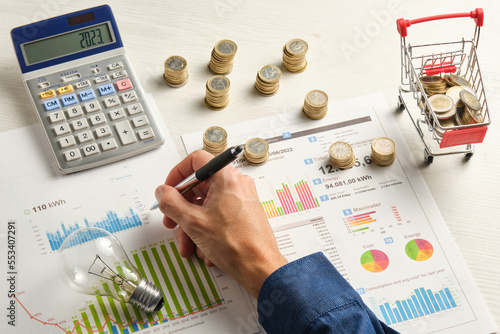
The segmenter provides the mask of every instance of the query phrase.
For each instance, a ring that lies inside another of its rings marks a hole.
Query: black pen
[[[174,187],[179,190],[181,194],[185,193],[195,186],[204,181],[220,170],[234,161],[243,150],[242,146],[235,146],[231,147],[212,159],[206,164]],[[159,203],[157,202],[149,209],[152,210],[159,208]]]

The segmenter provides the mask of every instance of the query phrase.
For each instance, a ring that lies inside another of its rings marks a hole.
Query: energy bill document
[[[249,165],[242,155],[232,165],[255,180],[261,202],[271,224],[282,252],[290,261],[321,250],[356,290],[378,318],[402,333],[492,333],[498,330],[422,176],[381,93],[340,102],[330,103],[327,116],[319,120],[309,120],[300,112],[279,114],[262,119],[226,127],[228,146],[241,145],[256,137],[264,139],[269,143],[269,160],[260,166]],[[389,167],[379,167],[371,161],[371,142],[378,137],[389,137],[396,143],[396,159]],[[352,168],[341,170],[332,165],[329,158],[329,146],[338,141],[350,143],[357,160]],[[182,136],[187,153],[202,148],[203,133],[194,133]]]

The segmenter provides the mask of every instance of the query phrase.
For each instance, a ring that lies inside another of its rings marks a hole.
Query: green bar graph
[[[132,257],[136,266],[144,275],[148,281],[152,282],[163,291],[165,303],[163,308],[155,314],[145,313],[129,304],[117,301],[110,297],[99,296],[102,293],[117,296],[119,288],[108,281],[101,282],[102,290],[95,289],[97,302],[88,304],[86,308],[80,309],[80,313],[72,318],[73,328],[72,333],[91,333],[107,331],[109,333],[131,333],[172,320],[222,304],[223,300],[213,280],[210,272],[204,262],[194,257],[186,259],[181,257],[176,244],[172,240],[166,243],[154,244],[133,252]],[[124,277],[123,267],[117,266],[117,272]],[[130,263],[124,266],[130,267]]]

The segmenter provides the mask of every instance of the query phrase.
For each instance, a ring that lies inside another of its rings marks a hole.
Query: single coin
[[[222,76],[215,76],[211,78],[210,77],[208,84],[209,88],[211,88],[216,91],[222,91],[226,89],[230,84],[229,80],[226,77]]]
[[[230,56],[235,54],[237,50],[237,46],[236,45],[233,41],[227,40],[221,40],[223,41],[219,41],[216,45],[216,49],[217,51],[225,56]]]
[[[298,54],[302,54],[307,52],[308,50],[308,45],[304,40],[300,39],[293,39],[286,44],[287,50],[291,53]]]
[[[431,96],[429,99],[429,104],[430,102],[432,108],[435,113],[444,113],[448,112],[453,108],[454,104],[452,98],[446,95],[442,94],[438,94]]]
[[[166,62],[167,67],[172,70],[177,71],[181,70],[187,66],[187,63],[184,58],[177,56],[173,56],[169,58],[168,58]]]
[[[208,128],[205,133],[205,138],[209,141],[213,143],[217,143],[227,139],[227,132],[222,128],[218,126],[211,126],[213,127]]]
[[[471,87],[471,83],[462,77],[458,75],[451,74],[448,79],[458,85],[467,87]]]
[[[443,79],[441,77],[437,76],[424,76],[419,78],[422,83],[434,83],[441,82]]]
[[[254,154],[260,154],[264,152],[268,149],[268,144],[266,141],[259,138],[255,138],[247,142],[245,149],[246,149]]]
[[[261,79],[269,83],[273,83],[280,80],[282,74],[280,69],[278,67],[271,65],[267,65],[263,67],[262,67],[260,71],[259,72]]]
[[[394,142],[391,138],[385,137],[377,137],[372,143],[372,147],[375,152],[383,155],[392,154],[395,152],[396,146]]]
[[[454,86],[447,89],[446,94],[447,96],[451,97],[457,107],[463,107],[464,105],[460,97],[460,92],[465,89],[463,86]]]
[[[481,104],[477,98],[474,94],[467,90],[464,90],[460,92],[460,98],[467,107],[474,110],[480,110],[481,108]]]
[[[323,106],[328,103],[328,97],[326,93],[320,90],[314,90],[309,92],[306,96],[306,98],[307,102],[313,106]]]

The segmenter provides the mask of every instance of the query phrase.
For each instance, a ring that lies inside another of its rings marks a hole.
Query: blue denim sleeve
[[[319,333],[398,333],[377,319],[375,315],[364,303],[359,295],[342,276],[322,253],[315,253],[290,263],[277,270],[268,277],[261,288],[258,298],[258,307],[259,321],[268,334]]]

